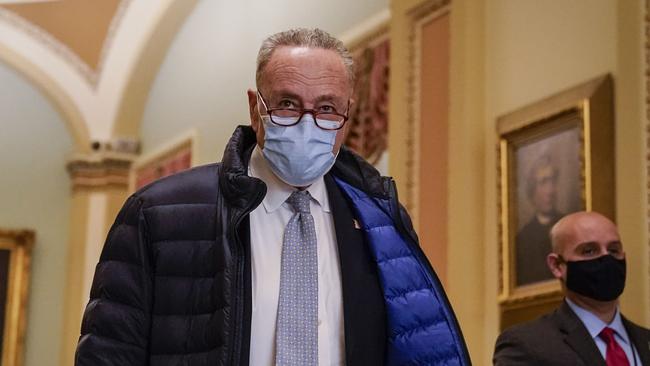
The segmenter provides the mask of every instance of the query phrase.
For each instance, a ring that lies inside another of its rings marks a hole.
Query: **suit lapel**
[[[326,174],[325,179],[330,205],[332,210],[340,261],[343,300],[346,359],[346,365],[358,365],[383,364],[386,337],[385,314],[383,296],[380,288],[375,265],[365,244],[363,234],[355,225],[353,216],[347,202],[332,177]]]
[[[622,320],[627,332],[630,339],[635,348],[636,353],[638,354],[642,364],[645,365],[650,365],[650,337],[642,335],[642,330],[637,326],[629,321],[624,317],[622,317]],[[630,360],[630,364],[634,364],[633,360]]]
[[[597,365],[606,366],[605,361],[588,331],[581,321],[570,308],[566,302],[564,302],[555,314],[558,326],[565,335],[565,341],[584,362],[587,365]]]

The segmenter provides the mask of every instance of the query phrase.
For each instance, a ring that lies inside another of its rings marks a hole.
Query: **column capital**
[[[66,166],[67,170],[70,175],[73,190],[86,189],[100,189],[109,188],[128,189],[130,169],[133,161],[137,155],[129,153],[113,152],[96,152],[85,154],[74,154],[69,157]]]

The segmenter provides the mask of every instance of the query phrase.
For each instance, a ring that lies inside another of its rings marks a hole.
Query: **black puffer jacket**
[[[246,314],[250,314],[250,293],[244,290],[248,287],[246,272],[250,270],[250,254],[243,243],[248,241],[247,214],[260,203],[267,191],[263,181],[246,176],[248,159],[255,144],[255,136],[251,128],[242,126],[236,130],[226,149],[222,163],[203,166],[160,180],[138,191],[127,200],[110,231],[97,267],[88,305],[84,315],[75,361],[76,366],[133,365],[194,365],[248,365],[250,321]],[[343,148],[333,170],[347,181],[367,191],[386,192],[386,184],[372,168]]]

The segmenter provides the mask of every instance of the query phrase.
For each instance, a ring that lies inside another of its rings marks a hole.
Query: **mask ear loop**
[[[256,108],[260,119],[263,119],[263,116],[261,112],[260,105],[264,106],[265,110],[267,108],[265,104],[265,103],[261,97],[261,95],[258,91],[256,94],[257,101],[256,106]],[[264,115],[268,116],[268,113]]]

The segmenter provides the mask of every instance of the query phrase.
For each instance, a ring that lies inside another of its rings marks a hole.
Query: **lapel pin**
[[[357,229],[361,229],[361,227],[359,223],[356,219],[353,219],[354,228]]]

